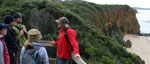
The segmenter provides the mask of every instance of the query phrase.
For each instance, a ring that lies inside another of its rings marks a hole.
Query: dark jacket
[[[13,53],[17,53],[18,49],[18,47],[16,37],[16,33],[14,29],[12,27],[11,30],[8,26],[7,31],[7,35],[5,36],[4,37],[8,50],[10,57],[14,56],[13,55]]]

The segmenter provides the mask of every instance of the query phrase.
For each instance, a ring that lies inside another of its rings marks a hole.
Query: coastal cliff
[[[40,30],[43,36],[43,40],[48,40],[53,37],[56,40],[58,40],[58,36],[59,32],[57,28],[57,23],[54,21],[60,17],[65,16],[69,19],[71,27],[72,28],[76,30],[78,34],[78,40],[80,51],[81,56],[87,63],[88,64],[144,64],[144,62],[139,56],[130,53],[125,50],[122,45],[124,43],[123,38],[124,35],[128,33],[132,33],[137,34],[140,32],[139,29],[140,28],[135,15],[136,15],[136,10],[135,10],[130,7],[126,5],[103,5],[92,3],[80,1],[73,1],[75,2],[67,1],[61,1],[41,0],[13,0],[15,1],[7,0],[2,0],[2,2],[0,5],[0,15],[1,19],[4,15],[8,14],[12,15],[17,12],[19,12],[24,15],[23,16],[23,22],[27,27],[27,29],[30,29],[35,28]],[[56,52],[53,52],[53,50],[49,51],[48,50],[49,57],[56,57]]]

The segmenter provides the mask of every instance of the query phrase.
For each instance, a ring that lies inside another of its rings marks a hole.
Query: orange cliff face
[[[111,9],[106,12],[108,12],[108,16],[112,15],[114,16],[108,17],[112,19],[113,20],[109,20],[107,21],[114,23],[112,22],[116,22],[118,25],[118,27],[123,34],[131,33],[136,34],[140,33],[140,27],[137,20],[136,15],[136,10],[135,10],[131,8],[115,7],[117,8],[109,8]],[[116,10],[111,10],[114,9]]]
[[[140,32],[140,27],[136,17],[136,13],[137,11],[127,6],[120,5],[112,6],[112,7],[108,5],[108,7],[104,8],[102,9],[104,10],[99,10],[98,13],[91,13],[92,17],[96,19],[95,24],[96,26],[102,30],[105,30],[106,27],[107,29],[112,27],[115,22],[118,26],[120,32],[124,35],[128,33],[135,34],[139,34]]]

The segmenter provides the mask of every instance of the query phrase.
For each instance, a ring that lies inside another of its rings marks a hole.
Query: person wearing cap
[[[19,48],[22,48],[24,46],[24,42],[25,42],[27,38],[26,39],[27,33],[27,31],[25,25],[22,24],[22,15],[20,13],[16,13],[15,15],[14,13],[15,22],[15,26],[12,28],[16,31],[18,46],[19,44]]]
[[[1,24],[0,22],[0,64],[10,64],[10,60],[7,47],[4,40],[4,37],[7,33],[7,26],[5,24]]]
[[[32,29],[28,31],[28,39],[25,43],[24,46],[21,51],[20,60],[20,64],[22,64],[23,61],[22,60],[23,55],[25,52],[25,50],[34,48],[38,46],[42,46],[38,51],[39,51],[38,55],[39,54],[40,61],[39,59],[38,64],[49,64],[47,52],[45,47],[43,47],[43,45],[39,44],[40,40],[41,40],[42,36],[39,30],[35,29]]]
[[[4,36],[4,39],[6,43],[8,50],[8,52],[10,56],[10,64],[15,64],[16,62],[16,54],[18,50],[17,40],[16,37],[16,33],[14,29],[11,27],[13,27],[15,23],[14,22],[14,17],[10,15],[5,15],[3,19],[4,23],[8,26],[7,29],[7,35]]]
[[[71,50],[72,52],[71,47],[72,46],[74,53],[76,58],[80,58],[79,50],[78,43],[76,37],[77,39],[77,35],[75,34],[77,34],[75,30],[71,29],[71,27],[69,25],[69,21],[66,17],[62,17],[57,20],[56,21],[58,25],[58,28],[60,28],[59,39],[60,40],[56,41],[53,40],[49,42],[51,43],[55,46],[57,46],[57,51],[56,64],[69,64],[69,60],[71,59]],[[65,31],[66,31],[69,42],[70,40],[70,46],[69,44],[65,37],[65,34],[64,36]]]

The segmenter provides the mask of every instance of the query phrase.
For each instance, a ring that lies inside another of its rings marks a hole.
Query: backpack
[[[41,61],[39,56],[39,52],[37,51],[43,46],[34,46],[34,48],[32,49],[26,49],[23,54],[22,59],[22,60],[21,64],[40,64],[41,62],[39,61]]]

